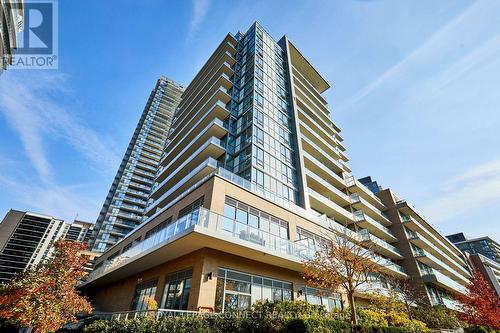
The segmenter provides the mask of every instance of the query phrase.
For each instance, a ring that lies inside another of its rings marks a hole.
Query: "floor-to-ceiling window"
[[[342,309],[342,300],[340,294],[314,288],[310,287],[303,287],[301,291],[303,296],[306,301],[312,304],[321,305],[325,307],[328,312],[334,309]]]
[[[187,270],[170,274],[166,278],[166,280],[162,299],[161,304],[161,308],[168,309],[187,310],[192,281],[192,269]]]
[[[292,285],[290,282],[278,280],[267,277],[259,276],[227,269],[219,268],[218,272],[216,293],[215,310],[219,312],[238,310],[244,310],[250,308],[252,304],[260,300],[278,301],[287,300],[292,300]]]
[[[152,281],[145,282],[137,285],[133,300],[132,306],[132,310],[140,311],[144,310],[148,310],[148,304],[154,299],[156,291],[157,285],[157,279]]]

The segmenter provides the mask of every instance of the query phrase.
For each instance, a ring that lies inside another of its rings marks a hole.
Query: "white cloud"
[[[25,154],[36,172],[33,174],[27,171],[31,167],[23,163],[21,154],[8,158],[0,156],[0,186],[8,197],[8,208],[35,211],[70,221],[78,214],[80,219],[95,221],[103,198],[91,198],[98,184],[64,184],[57,178],[59,165],[48,156],[47,151],[64,142],[74,150],[65,158],[81,160],[83,168],[91,166],[105,175],[115,173],[119,162],[119,155],[113,150],[114,146],[108,138],[104,138],[82,121],[76,114],[76,102],[66,84],[67,80],[65,75],[36,71],[25,72],[8,71],[0,78],[0,115],[3,115],[12,129],[17,132]],[[8,144],[14,144],[17,138],[8,138]]]
[[[500,158],[474,167],[458,175],[443,183],[437,198],[422,209],[424,210],[434,223],[439,223],[451,220],[463,214],[466,214],[491,204],[500,200]]]
[[[418,70],[417,63],[422,62],[427,65],[430,61],[441,57],[448,58],[449,49],[449,45],[462,37],[468,31],[464,31],[464,26],[475,26],[477,21],[481,15],[486,12],[496,12],[494,7],[499,4],[491,1],[477,1],[472,3],[441,28],[435,32],[428,38],[411,52],[398,62],[386,70],[381,74],[359,90],[345,101],[338,105],[337,110],[347,110],[352,108],[371,94],[387,84],[393,84],[408,75],[410,71]],[[455,77],[469,68],[462,68],[459,72],[452,75],[451,77]],[[467,58],[468,62],[472,63],[475,59]],[[489,50],[480,50],[485,52]]]
[[[197,31],[199,27],[203,21],[211,5],[211,0],[193,0],[193,13],[190,21],[189,32],[191,36],[195,31]]]
[[[67,186],[59,186],[51,184],[39,184],[28,181],[23,181],[18,178],[14,179],[0,175],[0,184],[5,191],[8,192],[11,199],[20,203],[20,207],[12,207],[13,209],[33,211],[39,213],[45,214],[62,219],[68,222],[72,221],[78,214],[78,218],[85,221],[94,222],[101,207],[102,202],[98,199],[91,198],[85,194],[92,184],[82,184]]]
[[[39,71],[31,74],[5,73],[0,81],[0,111],[5,117],[12,128],[18,133],[26,154],[42,181],[47,184],[54,182],[54,171],[46,155],[44,143],[50,139],[60,139],[69,144],[95,166],[98,170],[107,171],[115,170],[119,162],[118,154],[112,150],[110,143],[103,139],[92,129],[86,126],[71,110],[55,100],[55,95],[59,101],[68,97],[68,92],[65,86],[66,80],[65,75],[55,74],[49,74]]]

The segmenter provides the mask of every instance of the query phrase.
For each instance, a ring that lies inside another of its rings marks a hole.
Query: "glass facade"
[[[500,247],[495,248],[493,241],[488,239],[482,239],[478,240],[474,240],[468,241],[461,243],[455,245],[462,251],[474,254],[478,253],[483,255],[492,260],[496,261],[500,263]]]
[[[225,164],[227,169],[255,183],[258,190],[265,190],[294,203],[298,203],[297,153],[294,135],[292,109],[290,105],[290,87],[285,62],[285,51],[256,23],[238,41],[230,120],[230,133],[228,137],[227,154]]]
[[[220,268],[218,271],[215,306],[215,311],[220,312],[236,310],[244,310],[250,308],[252,304],[260,300],[278,301],[287,300],[292,300],[292,284],[288,282],[251,274]]]
[[[257,237],[255,240],[259,239],[262,242],[269,242],[273,239],[264,239],[264,235],[268,235],[273,238],[289,239],[289,235],[288,222],[285,221],[245,204],[229,197],[226,197],[226,201],[224,207],[224,218],[223,229],[229,232],[242,234],[242,232],[246,232],[250,233],[249,238],[253,234]],[[235,219],[238,223],[234,223]]]

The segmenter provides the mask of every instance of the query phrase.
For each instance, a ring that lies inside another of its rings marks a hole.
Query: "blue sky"
[[[329,101],[333,120],[341,127],[351,165],[357,177],[372,175],[383,187],[389,187],[416,207],[443,233],[463,231],[472,237],[488,234],[500,241],[500,40],[499,1],[430,0],[418,1],[209,1],[59,1],[59,69],[42,71],[6,70],[0,78],[0,216],[11,208],[36,211],[71,220],[78,214],[80,219],[95,220],[149,93],[162,73],[183,84],[188,83],[226,33],[246,30],[256,19],[277,39],[286,33],[333,86],[325,95]]]

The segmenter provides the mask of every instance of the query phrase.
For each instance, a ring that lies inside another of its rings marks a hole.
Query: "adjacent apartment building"
[[[303,260],[312,257],[318,248],[333,234],[364,241],[376,251],[375,258],[386,275],[396,278],[410,278],[414,273],[403,268],[409,255],[417,266],[414,254],[401,250],[400,243],[409,244],[409,239],[400,240],[403,221],[392,218],[395,209],[416,220],[421,218],[402,204],[394,209],[390,201],[370,190],[352,175],[340,130],[332,120],[327,101],[322,94],[331,86],[286,36],[276,41],[256,22],[246,33],[227,34],[185,90],[174,117],[142,223],[119,242],[109,247],[96,261],[95,269],[82,287],[92,298],[100,311],[144,310],[149,297],[155,298],[160,308],[169,309],[222,312],[231,309],[245,309],[258,300],[278,300],[301,299],[331,308],[342,306],[342,296],[334,292],[317,290],[305,285],[301,275]],[[462,267],[460,252],[448,243],[434,246],[452,257],[448,264]],[[367,290],[387,287],[385,279],[373,275]],[[427,223],[424,230],[432,242],[445,242]],[[361,292],[356,296],[361,299],[366,295]]]
[[[500,244],[499,244],[488,236],[472,239],[467,239],[463,233],[459,233],[446,236],[449,240],[453,242],[458,248],[464,252],[474,270],[480,273],[488,281],[495,292],[500,296]]]
[[[145,207],[152,189],[174,112],[178,105],[184,87],[169,79],[162,76],[157,82],[155,87],[152,91],[112,184],[95,225],[89,247],[94,251],[103,252],[118,242],[142,222]]]
[[[8,65],[12,64],[12,57],[18,44],[17,34],[23,30],[24,18],[23,0],[0,0],[0,75],[7,67]]]
[[[42,214],[14,210],[10,210],[6,215],[0,224],[0,282],[8,282],[14,275],[39,264],[48,254],[51,250],[52,244],[59,236],[64,224],[63,220],[58,219]]]
[[[60,237],[68,240],[80,242],[88,243],[91,237],[94,225],[93,223],[88,222],[75,219],[72,224],[66,223],[64,224],[62,232]]]
[[[468,239],[463,233],[459,233],[446,236],[449,240],[455,244],[461,251],[470,253],[471,254],[480,254],[492,260],[500,263],[500,244],[491,238],[486,236],[472,239]]]
[[[390,189],[383,189],[368,176],[360,180],[378,196],[387,208],[386,213],[392,224],[391,231],[398,240],[396,244],[404,258],[401,263],[410,277],[411,281],[420,291],[430,305],[443,305],[451,309],[457,309],[458,304],[453,298],[454,293],[466,293],[466,287],[471,277],[467,262],[460,250],[434,228],[427,219],[405,200],[400,198]]]

